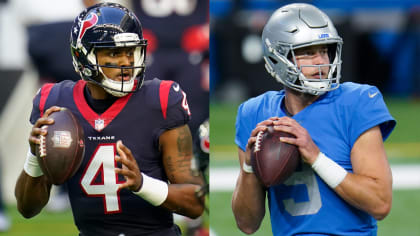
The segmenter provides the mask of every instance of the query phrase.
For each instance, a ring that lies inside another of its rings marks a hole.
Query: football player
[[[39,141],[40,135],[46,135],[39,127],[55,122],[47,116],[63,107],[69,108],[84,128],[85,140],[85,153],[83,161],[77,173],[65,183],[68,190],[75,223],[81,235],[180,235],[180,230],[173,222],[173,212],[193,218],[199,217],[203,211],[202,199],[197,199],[196,194],[203,182],[201,177],[192,175],[190,170],[193,144],[190,131],[186,123],[190,120],[190,113],[185,94],[178,84],[172,81],[162,81],[157,79],[144,81],[147,42],[143,37],[140,21],[130,10],[118,4],[112,3],[101,3],[86,9],[75,19],[71,32],[70,43],[74,67],[83,79],[76,82],[66,81],[54,84],[45,84],[38,92],[33,101],[33,108],[30,119],[33,126],[29,138],[30,149],[22,172],[17,182],[15,191],[18,209],[24,217],[29,218],[38,214],[49,200],[51,184],[40,169],[35,156],[35,148]]]
[[[377,235],[377,220],[384,219],[391,210],[392,190],[392,177],[383,142],[390,134],[396,123],[386,107],[381,93],[376,87],[348,82],[340,85],[341,51],[343,42],[329,17],[316,7],[308,4],[289,4],[274,12],[263,29],[262,40],[266,70],[285,87],[280,91],[270,91],[249,100],[239,106],[236,123],[236,138],[241,166],[241,171],[233,194],[232,207],[238,227],[245,233],[253,233],[258,229],[265,214],[265,198],[268,198],[273,235]],[[297,138],[281,138],[280,141],[296,145],[301,155],[302,165],[293,175],[282,184],[265,189],[256,177],[250,164],[250,147],[256,140],[257,133],[262,130],[266,130],[268,125],[273,125],[275,130],[292,133]]]

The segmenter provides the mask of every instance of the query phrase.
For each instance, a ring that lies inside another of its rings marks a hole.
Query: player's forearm
[[[232,208],[238,228],[242,231],[247,234],[251,234],[258,230],[263,219],[265,214],[265,190],[264,190],[254,174],[246,173],[241,171],[232,199]]]
[[[392,203],[392,180],[385,180],[375,179],[371,177],[363,176],[355,174],[348,173],[346,177],[340,185],[335,188],[335,191],[346,201],[353,206],[367,212],[375,218],[375,219],[380,220],[386,217],[390,211]]]
[[[162,206],[173,212],[192,218],[196,218],[202,215],[204,208],[204,196],[197,197],[197,193],[200,189],[200,185],[190,184],[170,184],[169,186],[167,199],[165,201],[161,206]]]
[[[17,207],[20,213],[26,218],[30,218],[38,214],[42,209],[48,202],[51,188],[51,184],[47,180],[45,176],[42,176],[34,178],[28,175],[23,171],[22,172],[17,181],[15,189],[15,195],[17,202]]]
[[[351,153],[351,158],[353,173],[348,173],[340,185],[335,188],[336,192],[345,200],[350,204],[370,214],[375,218],[379,220],[385,218],[391,209],[392,201],[392,174],[383,145],[383,140],[379,126],[376,126],[364,132],[358,139],[353,146]]]

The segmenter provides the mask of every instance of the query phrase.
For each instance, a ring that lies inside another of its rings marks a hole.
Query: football
[[[297,146],[286,143],[280,142],[279,137],[295,137],[294,135],[287,133],[274,130],[270,125],[266,131],[260,131],[257,136],[257,140],[251,148],[251,162],[254,172],[265,187],[281,184],[289,177],[293,174],[300,162],[300,155]]]
[[[68,179],[73,176],[80,166],[84,155],[85,145],[84,134],[83,129],[76,117],[72,114],[70,110],[64,108],[57,112],[54,112],[48,117],[54,119],[54,124],[40,127],[47,130],[47,136],[40,136],[40,145],[37,145],[36,155],[40,166],[43,172],[52,183],[58,185],[62,184]]]

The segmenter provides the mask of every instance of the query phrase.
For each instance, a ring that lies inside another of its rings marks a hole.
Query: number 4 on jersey
[[[186,97],[186,93],[182,91],[183,98],[182,102],[182,106],[185,111],[186,111],[188,115],[192,115],[191,114],[188,104]]]
[[[109,214],[121,212],[121,207],[118,186],[119,186],[118,177],[114,170],[116,167],[116,163],[114,158],[116,154],[116,146],[114,142],[113,144],[100,144],[95,151],[89,162],[85,171],[81,179],[81,185],[84,192],[90,197],[102,197],[104,202],[104,210],[105,214]],[[96,181],[99,176],[101,181]]]

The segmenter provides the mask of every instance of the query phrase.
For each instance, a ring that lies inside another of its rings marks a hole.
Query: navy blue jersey
[[[32,112],[30,120],[32,124],[50,107],[54,105],[70,109],[84,128],[85,140],[85,156],[79,169],[73,177],[66,182],[75,222],[82,236],[83,235],[175,235],[172,213],[162,207],[155,207],[130,191],[125,189],[118,192],[118,184],[123,183],[124,178],[115,174],[114,170],[117,165],[114,159],[116,152],[116,141],[121,140],[131,150],[142,172],[153,177],[167,182],[167,178],[162,163],[162,156],[158,147],[159,143],[159,136],[165,131],[186,124],[190,118],[190,114],[185,94],[180,88],[178,84],[172,81],[155,80],[145,81],[139,91],[117,99],[103,114],[98,114],[93,111],[86,101],[84,94],[86,82],[81,80],[77,82],[65,81],[55,84],[47,84],[42,87],[34,99]]]
[[[376,235],[377,229],[376,220],[367,213],[350,205],[334,192],[307,164],[303,164],[289,179],[280,185],[273,186],[268,189],[268,198],[273,235],[360,235],[366,236]],[[314,142],[322,152],[349,172],[353,172],[350,155],[354,144],[359,136],[372,127],[379,126],[384,140],[389,136],[395,126],[396,122],[389,112],[383,100],[382,94],[376,87],[372,86],[353,83],[343,83],[339,88],[323,95],[313,103],[292,117],[307,130]],[[271,117],[282,117],[287,115],[280,105],[284,103],[285,91],[276,92],[270,91],[247,101],[239,106],[236,124],[236,143],[244,152],[251,132],[258,123]]]

